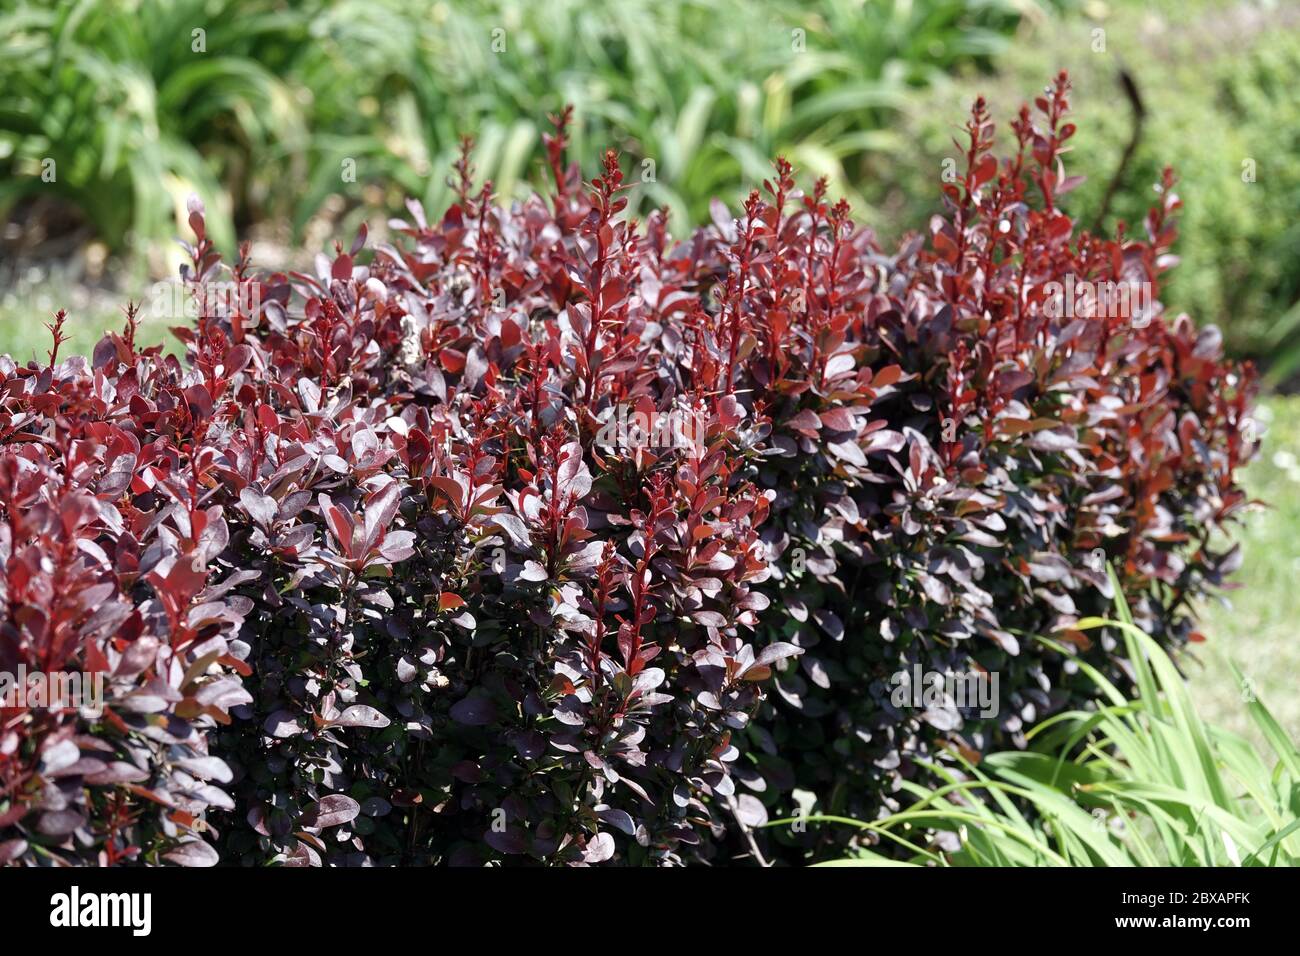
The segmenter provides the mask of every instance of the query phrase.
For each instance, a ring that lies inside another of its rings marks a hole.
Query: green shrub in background
[[[1133,131],[1132,110],[1118,80],[1122,68],[1133,77],[1146,109],[1141,138],[1102,226],[1108,234],[1121,218],[1136,232],[1163,163],[1172,161],[1181,181],[1180,263],[1162,288],[1168,308],[1220,325],[1230,353],[1262,359],[1276,383],[1300,370],[1300,100],[1295,84],[1300,72],[1300,4],[1161,0],[1153,4],[1085,4],[1080,13],[1025,28],[1024,36],[997,60],[997,77],[980,75],[939,82],[911,99],[902,140],[922,146],[896,155],[888,167],[893,174],[868,194],[912,228],[924,227],[923,213],[909,199],[919,194],[913,180],[939,176],[943,157],[953,152],[947,120],[953,105],[983,92],[998,110],[1015,106],[1025,85],[1051,69],[1068,68],[1075,83],[1074,106],[1080,133],[1069,161],[1072,172],[1088,177],[1069,197],[1068,208],[1086,223],[1093,223]]]
[[[23,198],[39,203],[61,200],[81,212],[99,238],[115,247],[132,245],[134,239],[157,240],[181,233],[186,196],[198,191],[220,212],[213,217],[214,239],[233,242],[232,194],[246,202],[261,167],[269,158],[299,154],[306,142],[301,112],[291,88],[279,78],[308,34],[295,15],[274,11],[272,4],[232,0],[150,0],[139,2],[15,3],[4,0],[0,12],[0,214]]]
[[[1030,0],[818,0],[690,0],[422,2],[418,0],[55,0],[2,0],[0,9],[0,168],[0,212],[20,199],[59,196],[83,212],[101,238],[115,246],[132,233],[146,243],[174,236],[189,191],[204,196],[215,240],[228,246],[234,225],[283,215],[299,227],[334,194],[345,207],[394,207],[408,194],[437,209],[446,202],[445,178],[462,133],[476,136],[480,178],[494,179],[498,194],[516,194],[536,168],[541,149],[539,118],[567,103],[575,104],[574,155],[595,158],[595,145],[620,144],[644,181],[631,198],[643,208],[669,205],[682,226],[707,219],[710,196],[731,200],[769,172],[769,161],[779,152],[853,199],[866,155],[892,142],[884,127],[895,119],[902,92],[958,64],[987,64],[1025,14],[1042,15]],[[58,172],[52,184],[40,175],[51,158]]]

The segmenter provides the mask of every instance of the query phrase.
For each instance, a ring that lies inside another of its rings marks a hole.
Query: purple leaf
[[[215,866],[221,861],[217,852],[211,845],[199,840],[193,840],[182,843],[170,851],[162,855],[164,859],[183,867],[199,868]]]
[[[358,704],[347,707],[338,718],[331,722],[338,726],[345,727],[358,727],[381,728],[386,727],[390,724],[390,720],[375,708],[367,705]]]
[[[344,824],[356,818],[360,811],[360,804],[351,797],[341,794],[332,794],[322,798],[303,812],[299,822],[304,826],[323,829]]]

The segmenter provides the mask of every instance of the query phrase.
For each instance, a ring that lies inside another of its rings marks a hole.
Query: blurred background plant
[[[309,142],[302,93],[285,76],[308,42],[308,21],[266,3],[200,0],[34,4],[23,1],[9,6],[0,19],[0,82],[5,93],[0,108],[0,149],[5,177],[0,200],[7,212],[19,206],[23,226],[49,235],[69,226],[86,226],[83,233],[115,250],[149,248],[181,231],[186,196],[196,191],[221,212],[214,216],[213,237],[227,246],[234,241],[233,210],[246,217],[267,208],[270,184],[263,177],[298,173]]]
[[[1074,14],[1042,22],[1026,21],[1020,36],[997,60],[995,74],[973,74],[963,66],[909,96],[898,129],[906,146],[891,158],[898,175],[867,194],[890,213],[887,220],[920,229],[929,213],[923,188],[952,149],[953,120],[977,90],[989,99],[995,117],[1011,116],[1027,88],[1055,69],[1068,68],[1076,86],[1072,104],[1080,133],[1067,160],[1070,173],[1087,177],[1066,203],[1071,213],[1111,234],[1119,220],[1138,230],[1161,169],[1171,163],[1179,176],[1184,205],[1180,214],[1179,263],[1160,290],[1167,308],[1219,326],[1230,354],[1258,359],[1272,384],[1288,384],[1300,369],[1300,99],[1294,88],[1300,72],[1300,4],[1275,0],[1230,3],[1223,0],[1155,0],[1142,4],[1087,2]],[[1143,108],[1142,129],[1131,159],[1115,179],[1134,130],[1134,109],[1119,79],[1122,70],[1131,78]],[[1113,181],[1116,187],[1108,209],[1106,196]]]
[[[734,201],[768,173],[771,156],[783,152],[809,175],[827,175],[837,190],[854,196],[866,155],[892,142],[885,128],[895,117],[903,91],[961,63],[986,68],[1022,20],[1043,15],[1031,0],[938,1],[830,0],[806,6],[789,0],[629,1],[613,5],[574,0],[426,4],[417,0],[115,0],[7,1],[0,27],[5,102],[0,117],[6,204],[61,201],[112,248],[171,239],[189,190],[204,196],[216,242],[230,244],[236,228],[284,216],[298,232],[324,207],[396,209],[407,195],[438,209],[451,195],[443,181],[464,133],[476,136],[479,180],[492,179],[500,196],[519,196],[538,165],[545,114],[571,102],[575,107],[574,151],[581,157],[616,144],[641,174],[640,208],[668,205],[681,221],[700,222],[712,196]],[[48,159],[57,165],[53,182],[41,177]]]

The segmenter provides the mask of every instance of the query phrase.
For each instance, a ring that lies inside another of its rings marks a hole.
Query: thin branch
[[[766,859],[759,848],[753,836],[750,828],[741,818],[738,803],[734,795],[728,794],[727,799],[727,804],[741,831],[754,857],[763,868],[772,866]]]
[[[1092,231],[1096,235],[1100,235],[1103,222],[1108,214],[1113,198],[1123,181],[1132,159],[1141,140],[1146,111],[1135,80],[1130,72],[1121,65],[1118,78],[1121,86],[1132,108],[1133,119],[1132,132],[1119,164],[1107,187],[1093,225]]]

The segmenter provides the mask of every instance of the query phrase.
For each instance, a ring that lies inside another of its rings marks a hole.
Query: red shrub
[[[235,672],[245,670],[228,645],[252,602],[224,596],[233,580],[215,561],[229,541],[222,507],[206,499],[215,457],[194,443],[212,409],[212,396],[156,348],[137,353],[132,344],[112,335],[98,353],[94,371],[81,356],[45,367],[20,368],[0,357],[0,574],[0,670],[9,675],[95,674],[102,683],[102,715],[88,683],[77,699],[40,700],[35,683],[0,709],[0,849],[0,861],[48,859],[109,864],[126,861],[216,862],[216,853],[202,840],[206,810],[235,806],[221,786],[232,779],[227,763],[209,752],[209,731],[249,698]]]
[[[1168,176],[1143,241],[1077,235],[1061,207],[1067,87],[1065,79],[1013,124],[1016,154],[992,159],[992,124],[976,104],[961,177],[943,187],[950,215],[891,257],[818,186],[801,195],[786,162],[733,220],[719,206],[714,225],[674,245],[657,213],[642,228],[621,218],[625,185],[612,152],[587,190],[564,162],[564,117],[547,145],[557,195],[504,210],[469,190],[468,150],[458,165],[459,199],[435,225],[414,202],[402,249],[383,245],[364,266],[365,233],[310,275],[255,276],[241,261],[227,274],[235,299],[212,295],[221,270],[195,210],[192,284],[203,314],[185,338],[190,370],[110,337],[94,364],[5,370],[2,474],[42,476],[0,500],[5,566],[20,569],[34,536],[69,553],[67,574],[88,575],[177,649],[176,627],[212,657],[200,679],[162,657],[135,675],[176,688],[161,698],[233,767],[234,811],[206,787],[223,858],[301,863],[671,861],[733,850],[804,860],[826,837],[748,828],[790,808],[793,788],[812,791],[822,810],[870,815],[886,805],[917,754],[982,748],[1082,695],[1073,663],[1033,639],[1051,633],[1122,681],[1123,662],[1069,625],[1110,605],[1103,563],[1114,562],[1143,624],[1172,646],[1190,634],[1189,599],[1219,581],[1232,560],[1211,550],[1210,537],[1243,501],[1233,474],[1253,450],[1241,432],[1254,377],[1221,363],[1214,334],[1162,316],[1155,296],[1178,204]],[[912,670],[1001,675],[997,714],[982,716],[948,698],[921,708],[898,705],[891,685]],[[114,808],[84,813],[94,844],[116,859],[132,839],[114,823],[140,792],[117,787]],[[231,668],[248,674],[229,726],[187,703]],[[50,733],[28,722],[0,754],[9,781],[27,774]],[[85,626],[55,667],[106,641],[122,653],[137,632]],[[7,583],[6,640],[43,600]],[[4,815],[21,840],[32,838],[35,784]],[[135,761],[157,780],[177,778],[172,750]],[[131,727],[81,726],[84,741],[131,739]],[[63,410],[94,391],[113,393],[92,413]],[[62,504],[65,486],[82,489],[95,508]],[[41,519],[68,507],[86,515],[78,524]],[[1103,294],[1060,305],[1060,294],[1095,287]]]

